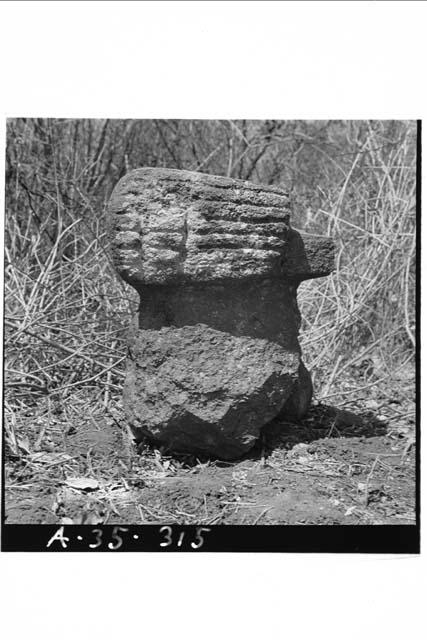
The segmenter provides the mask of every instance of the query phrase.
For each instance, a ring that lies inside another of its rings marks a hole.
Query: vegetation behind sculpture
[[[105,402],[121,388],[125,345],[124,330],[137,302],[133,291],[116,278],[106,249],[105,206],[115,184],[128,170],[142,166],[162,166],[194,170],[282,186],[292,191],[294,206],[293,225],[309,232],[331,235],[337,244],[337,272],[325,282],[310,281],[301,286],[299,295],[302,316],[301,341],[308,367],[313,370],[319,397],[347,401],[357,397],[365,384],[375,384],[406,363],[412,365],[414,356],[415,270],[415,123],[398,121],[255,121],[71,120],[17,119],[8,121],[6,164],[6,260],[5,267],[6,359],[6,400],[11,408],[31,406],[47,395],[62,402],[74,394],[82,396],[89,390]]]

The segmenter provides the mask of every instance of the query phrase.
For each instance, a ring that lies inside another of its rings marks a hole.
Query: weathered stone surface
[[[264,187],[243,181],[192,172],[166,169],[145,168],[131,171],[118,184],[109,202],[110,230],[114,260],[119,274],[138,290],[145,285],[177,284],[251,278],[266,276],[300,280],[325,275],[333,268],[334,250],[332,241],[324,238],[319,241],[313,236],[307,236],[306,245],[297,232],[290,229],[290,201],[287,193],[276,187]]]
[[[300,361],[298,353],[289,352],[275,342],[247,337],[239,337],[200,324],[180,328],[168,327],[157,330],[139,330],[131,346],[124,395],[128,419],[136,434],[141,432],[155,442],[166,443],[172,450],[208,453],[220,458],[233,459],[251,448],[259,436],[260,427],[277,415],[297,380]]]
[[[307,412],[311,402],[313,391],[313,387],[311,377],[303,362],[301,361],[299,366],[297,379],[296,380],[289,396],[279,413],[285,418],[292,420],[300,420]]]
[[[284,255],[283,270],[284,276],[287,280],[299,283],[304,280],[309,279],[326,276],[334,270],[335,264],[335,250],[333,241],[329,238],[310,234],[291,229],[289,235]]]
[[[137,438],[144,436],[178,451],[194,451],[228,459],[237,457],[252,447],[263,426],[282,410],[291,417],[300,417],[308,410],[312,393],[310,376],[301,361],[298,334],[300,320],[295,291],[302,280],[325,275],[333,269],[334,258],[333,243],[328,239],[302,235],[289,227],[290,205],[288,196],[283,190],[220,177],[183,171],[150,168],[133,171],[119,182],[110,200],[109,211],[113,257],[119,274],[139,291],[141,299],[138,327],[129,340],[128,372],[124,392],[125,411]]]

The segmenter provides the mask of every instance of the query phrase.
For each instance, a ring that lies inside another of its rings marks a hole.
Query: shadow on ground
[[[368,438],[382,436],[387,433],[387,423],[376,418],[370,410],[357,414],[328,405],[320,404],[311,407],[305,418],[297,422],[288,420],[283,416],[279,416],[269,423],[262,429],[261,436],[250,451],[243,456],[233,461],[225,461],[213,459],[208,456],[173,452],[164,447],[160,447],[161,454],[169,455],[190,467],[194,467],[201,463],[215,462],[218,467],[231,466],[245,460],[258,460],[267,458],[274,451],[282,449],[289,450],[295,446],[302,443],[306,444],[324,438],[348,438],[361,437]],[[141,452],[150,444],[145,442],[138,446]]]
[[[263,428],[263,436],[257,445],[257,449],[266,450],[264,455],[268,455],[273,451],[281,448],[290,449],[299,443],[308,443],[324,438],[350,438],[359,437],[370,438],[386,435],[388,426],[382,421],[378,420],[371,411],[358,414],[327,405],[320,404],[312,407],[305,418],[298,422],[290,422],[280,416]]]

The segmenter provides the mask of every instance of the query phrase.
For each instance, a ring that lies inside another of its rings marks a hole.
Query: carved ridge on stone
[[[276,189],[259,187],[247,182],[177,170],[139,169],[130,173],[120,181],[112,195],[109,207],[113,255],[119,274],[134,286],[177,282],[210,281],[229,278],[250,277],[282,272],[280,261],[289,231],[290,205],[287,193]]]

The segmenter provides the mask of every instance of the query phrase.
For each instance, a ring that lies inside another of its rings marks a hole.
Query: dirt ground
[[[249,524],[253,525],[292,524],[415,524],[415,430],[413,413],[399,403],[388,402],[386,408],[376,404],[355,413],[320,404],[313,406],[306,418],[298,424],[277,419],[264,428],[263,436],[250,454],[235,462],[196,459],[190,455],[171,455],[144,445],[137,448],[128,432],[117,400],[106,409],[100,406],[96,411],[81,412],[84,417],[70,421],[59,407],[51,407],[37,418],[30,414],[21,426],[23,435],[17,430],[15,454],[6,450],[5,479],[5,524],[120,524]]]

